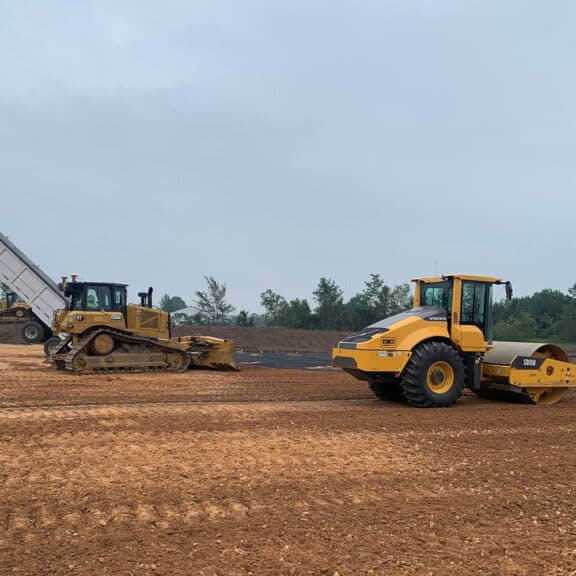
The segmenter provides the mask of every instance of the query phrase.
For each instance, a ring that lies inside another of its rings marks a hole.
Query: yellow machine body
[[[332,352],[333,365],[342,368],[356,377],[367,381],[378,396],[385,399],[403,397],[414,405],[424,407],[449,406],[459,397],[463,388],[468,387],[480,396],[549,404],[556,402],[570,388],[576,386],[576,367],[569,362],[566,353],[554,344],[492,343],[492,285],[505,284],[500,278],[468,275],[450,275],[439,277],[415,279],[414,308],[376,323],[342,340]]]
[[[126,304],[126,285],[116,284],[72,282],[63,287],[71,300],[69,308],[55,312],[53,324],[53,334],[61,336],[46,342],[45,350],[56,368],[81,373],[100,371],[139,371],[148,370],[177,372],[192,368],[208,368],[220,370],[238,370],[233,354],[233,343],[229,340],[204,336],[192,336],[172,338],[170,332],[170,316],[167,312],[151,307],[151,291],[141,294],[142,305]]]
[[[0,302],[0,326],[9,326],[18,329],[21,339],[26,343],[31,344],[35,344],[43,342],[49,338],[51,333],[48,327],[44,325],[34,313],[30,305],[20,300],[15,293],[9,292]]]
[[[5,298],[0,301],[0,315],[8,316],[6,315],[14,316],[20,318],[31,315],[32,311],[31,307],[27,304],[23,302]]]
[[[103,310],[93,311],[84,310],[80,311],[61,310],[57,312],[54,321],[53,330],[54,334],[67,333],[77,338],[86,332],[97,327],[107,327],[148,338],[170,340],[170,332],[169,325],[170,317],[167,312],[153,308],[149,308],[131,304],[126,304],[125,309],[125,314],[121,311],[107,311]]]

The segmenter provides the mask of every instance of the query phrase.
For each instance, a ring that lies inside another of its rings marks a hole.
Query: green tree
[[[346,305],[346,327],[353,330],[357,330],[370,325],[377,321],[378,319],[365,294],[361,293],[350,298]]]
[[[318,286],[313,293],[314,298],[317,304],[315,311],[318,329],[342,329],[345,325],[345,307],[343,301],[343,295],[342,291],[333,280],[322,277],[319,282]]]
[[[306,299],[294,299],[289,302],[284,312],[284,325],[287,327],[301,329],[309,329],[313,327],[314,323],[314,317]]]
[[[204,277],[208,288],[204,291],[196,290],[194,303],[199,311],[194,315],[194,321],[199,324],[220,325],[228,323],[228,315],[234,311],[235,307],[228,303],[226,299],[226,285],[218,282],[212,277]]]
[[[410,288],[408,284],[403,284],[390,288],[378,274],[371,274],[369,280],[365,282],[364,290],[350,299],[346,305],[347,326],[351,329],[360,329],[411,307],[411,299]]]
[[[265,322],[267,326],[309,329],[314,327],[314,316],[306,299],[295,299],[288,302],[284,297],[274,292],[270,288],[261,293],[261,304],[266,309]]]
[[[243,309],[238,313],[236,320],[236,325],[244,327],[251,327],[255,326],[258,317],[254,314],[250,314],[247,310]]]
[[[261,304],[266,311],[266,326],[285,326],[285,321],[288,308],[288,304],[285,298],[269,289],[261,293]]]
[[[385,284],[379,274],[370,274],[370,280],[366,281],[363,293],[366,302],[373,312],[375,316],[380,319],[390,315],[390,307],[391,291],[390,287]]]
[[[532,317],[526,313],[524,313],[508,320],[501,320],[496,323],[494,330],[494,339],[504,341],[516,341],[533,340],[538,339],[538,331],[536,323]]]
[[[575,299],[557,290],[545,289],[532,295],[519,298],[514,298],[509,302],[497,302],[494,307],[495,313],[495,338],[518,341],[527,340],[571,341],[573,332],[569,322],[576,322],[576,303]]]
[[[186,303],[181,297],[177,296],[171,297],[167,294],[164,294],[160,300],[159,305],[160,309],[170,313],[180,310],[187,307]]]
[[[413,300],[411,292],[410,285],[405,283],[394,286],[390,296],[390,315],[395,314],[411,309]]]
[[[576,343],[576,299],[571,298],[570,302],[565,309],[562,317],[555,325],[555,337],[558,342],[567,343]]]

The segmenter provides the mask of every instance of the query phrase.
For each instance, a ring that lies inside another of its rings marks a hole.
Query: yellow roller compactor
[[[170,319],[168,313],[152,307],[152,289],[139,294],[141,301],[140,305],[127,304],[127,284],[76,282],[74,276],[69,283],[64,277],[61,287],[69,303],[66,308],[54,313],[53,333],[59,335],[45,342],[45,351],[55,368],[76,373],[144,371],[181,372],[189,368],[209,368],[219,370],[238,370],[233,355],[233,346],[230,340],[200,336],[170,338]]]
[[[448,407],[456,402],[466,387],[482,397],[538,404],[553,404],[560,400],[569,388],[576,386],[576,364],[571,364],[565,351],[557,345],[507,342],[492,342],[493,326],[492,290],[494,285],[505,285],[507,297],[511,298],[511,284],[498,278],[468,275],[448,275],[440,277],[415,279],[414,308],[376,323],[342,340],[332,352],[332,364],[367,382],[375,395],[383,399],[403,399],[415,407]]]

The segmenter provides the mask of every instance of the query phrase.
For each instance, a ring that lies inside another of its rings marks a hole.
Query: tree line
[[[206,276],[206,289],[195,291],[193,300],[194,312],[190,314],[173,314],[176,322],[187,324],[214,325],[234,324],[242,326],[257,326],[330,330],[358,330],[386,317],[410,308],[412,304],[412,297],[408,283],[389,287],[379,274],[370,274],[370,278],[364,282],[363,290],[345,301],[342,289],[331,279],[322,277],[313,293],[312,305],[305,299],[296,298],[290,300],[269,288],[260,294],[260,300],[264,313],[256,314],[244,309],[237,311],[227,300],[226,285]],[[562,343],[576,343],[576,284],[564,293],[558,290],[545,289],[532,295],[494,303],[495,324],[494,335],[496,340],[524,341],[548,341]],[[187,307],[182,297],[165,294],[160,301],[160,308],[172,313]]]
[[[562,343],[576,343],[576,285],[568,289],[567,295],[558,290],[546,289],[525,297],[514,298],[509,302],[495,302],[495,323],[494,336],[496,340],[509,341],[542,341]]]
[[[182,297],[164,294],[159,303],[160,308],[173,314],[173,320],[182,324],[260,326],[309,329],[338,330],[358,330],[386,317],[410,308],[412,301],[409,284],[402,284],[391,287],[387,285],[379,274],[370,274],[370,278],[364,284],[364,289],[345,302],[341,288],[331,279],[321,278],[313,294],[313,307],[304,299],[287,299],[269,288],[260,294],[260,300],[265,313],[257,314],[242,309],[236,314],[236,308],[227,301],[226,284],[219,282],[212,277],[205,277],[206,289],[194,291],[194,311],[191,315],[173,313],[188,307]],[[576,343],[576,283],[564,293],[558,290],[545,289],[528,296],[495,303],[494,307],[495,321],[494,340],[511,341],[547,341],[561,343]],[[6,285],[0,283],[0,300],[10,291]]]
[[[269,288],[260,294],[260,302],[265,312],[261,314],[252,313],[244,309],[235,314],[235,307],[228,302],[226,295],[226,285],[217,281],[212,277],[205,277],[207,289],[195,291],[193,301],[194,312],[190,314],[177,313],[188,306],[181,297],[165,294],[161,299],[159,305],[162,309],[173,314],[173,321],[184,324],[217,325],[234,323],[241,326],[259,326],[327,330],[357,330],[390,315],[403,311],[411,306],[410,288],[407,283],[389,287],[379,274],[370,274],[370,278],[365,283],[362,291],[345,301],[342,289],[331,279],[322,277],[313,293],[313,302],[312,307],[307,300],[298,298],[290,300]]]

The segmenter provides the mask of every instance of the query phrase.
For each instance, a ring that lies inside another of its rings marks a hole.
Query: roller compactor
[[[332,352],[332,364],[367,382],[375,395],[386,400],[404,400],[416,407],[448,407],[456,402],[466,387],[482,397],[536,404],[555,404],[571,388],[576,386],[576,364],[571,364],[565,351],[555,344],[541,343],[492,342],[493,326],[492,292],[494,285],[505,285],[507,298],[511,298],[511,284],[498,278],[468,275],[448,275],[439,277],[415,279],[414,308],[382,320],[342,340]]]

